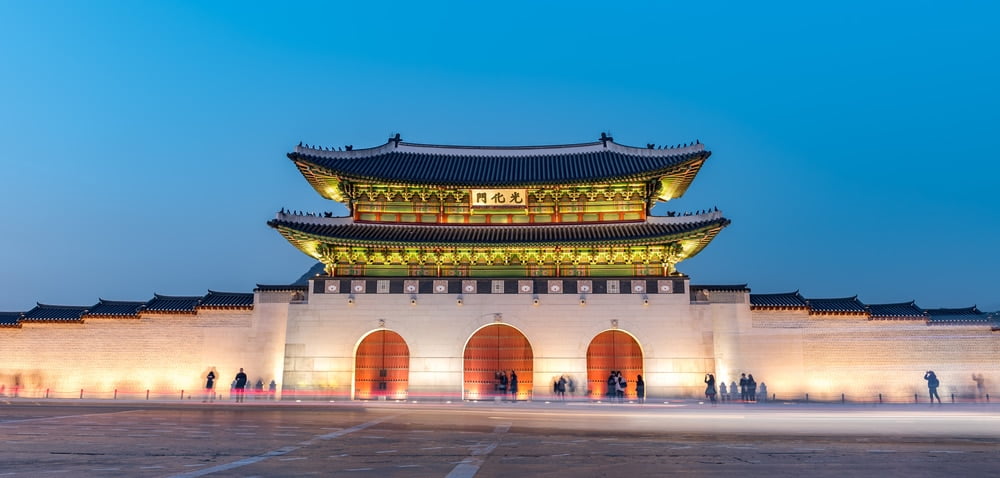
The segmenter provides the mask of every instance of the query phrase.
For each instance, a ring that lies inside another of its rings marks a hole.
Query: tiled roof
[[[0,327],[20,327],[20,319],[22,315],[22,312],[0,312]]]
[[[138,317],[139,313],[145,306],[146,302],[124,301],[112,301],[99,299],[99,303],[88,309],[87,316],[124,317]]]
[[[34,308],[25,313],[20,322],[39,321],[45,322],[48,321],[54,322],[69,321],[80,321],[83,314],[87,311],[88,307],[84,306],[71,306],[49,305],[38,303]]]
[[[240,293],[220,292],[209,290],[209,292],[202,300],[198,306],[200,308],[252,308],[254,301],[254,293]]]
[[[830,298],[806,299],[806,302],[811,312],[820,313],[846,313],[867,314],[865,307],[857,298],[857,296],[842,298]]]
[[[169,296],[154,294],[154,298],[146,303],[145,312],[172,312],[195,313],[195,308],[202,300],[202,296]]]
[[[871,319],[925,319],[926,317],[923,310],[917,306],[914,301],[909,302],[888,304],[868,304],[867,306]]]
[[[930,322],[988,322],[992,319],[989,315],[980,311],[974,306],[965,308],[947,308],[923,309],[928,313]]]
[[[299,145],[288,156],[301,168],[321,168],[334,175],[368,180],[389,181],[455,186],[501,186],[575,183],[597,180],[635,179],[655,176],[679,168],[686,163],[707,159],[711,153],[700,143],[664,149],[630,147],[618,144],[609,139],[592,143],[552,146],[496,147],[442,146],[390,141],[378,147],[345,151],[335,151]]]
[[[257,284],[254,290],[257,291],[308,291],[308,285],[267,285]]]
[[[690,285],[690,289],[693,291],[703,290],[712,291],[732,291],[749,292],[750,290],[745,283],[744,284],[730,285]]]
[[[282,232],[294,234],[299,233],[341,244],[371,244],[390,245],[416,244],[429,246],[488,245],[529,246],[559,244],[573,245],[580,244],[633,244],[650,243],[707,229],[724,227],[731,222],[716,211],[704,215],[669,218],[652,218],[645,222],[628,223],[514,226],[476,226],[408,225],[353,223],[345,218],[325,218],[294,216],[278,213],[279,219],[268,221],[268,225]]]
[[[769,294],[750,294],[750,301],[751,307],[766,308],[806,308],[807,306],[804,298],[800,295],[798,291],[793,292]]]

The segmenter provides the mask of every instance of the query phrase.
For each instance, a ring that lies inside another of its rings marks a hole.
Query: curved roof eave
[[[301,240],[309,240],[321,243],[349,246],[369,245],[379,247],[404,247],[409,246],[432,247],[541,247],[564,246],[596,246],[653,245],[696,238],[699,240],[698,246],[687,253],[685,257],[692,257],[702,250],[720,230],[731,222],[720,215],[718,218],[695,225],[688,229],[675,232],[644,235],[609,237],[607,230],[598,236],[584,239],[570,238],[558,233],[560,229],[567,231],[571,228],[587,227],[587,225],[555,226],[540,226],[556,233],[543,240],[484,241],[478,240],[461,241],[451,240],[421,240],[417,241],[389,240],[368,237],[350,238],[325,235],[301,230],[281,221],[269,221],[268,225],[276,229],[291,242],[296,243]],[[382,225],[364,225],[359,227],[396,228],[401,231],[407,228],[439,228],[434,226]],[[465,229],[473,230],[479,226],[450,226]]]
[[[638,167],[627,171],[614,171],[598,164],[581,168],[584,172],[556,178],[550,174],[546,179],[505,178],[466,178],[468,167],[459,168],[451,157],[445,166],[421,164],[412,168],[424,174],[432,170],[434,175],[430,177],[407,176],[399,172],[392,172],[382,175],[345,168],[340,169],[317,161],[323,159],[299,153],[289,153],[288,156],[315,189],[326,197],[332,194],[324,189],[329,185],[324,183],[324,178],[338,182],[375,183],[404,186],[418,184],[422,186],[450,188],[525,186],[560,186],[615,182],[646,182],[676,175],[678,186],[673,197],[681,196],[700,169],[701,164],[711,155],[710,151],[704,150],[671,157],[677,160],[666,164],[651,165],[647,168]],[[442,171],[461,169],[461,177],[443,178]],[[528,174],[532,178],[542,177],[546,174]],[[564,171],[564,167],[554,167],[548,169]],[[538,170],[544,170],[543,166],[538,166]],[[691,164],[698,164],[692,170]]]

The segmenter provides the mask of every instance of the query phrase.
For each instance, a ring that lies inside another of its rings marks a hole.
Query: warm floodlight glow
[[[348,304],[353,304],[354,302],[354,297],[353,295],[349,295],[348,298]]]

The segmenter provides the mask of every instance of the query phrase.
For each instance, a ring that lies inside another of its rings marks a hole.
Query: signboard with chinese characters
[[[472,189],[470,196],[471,207],[474,209],[527,209],[527,189]]]

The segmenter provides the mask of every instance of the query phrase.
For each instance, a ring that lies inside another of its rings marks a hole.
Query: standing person
[[[515,371],[512,369],[510,376],[510,390],[512,398],[512,402],[517,400],[518,386],[518,379]]]
[[[273,378],[270,382],[268,392],[269,390],[269,399],[274,399],[276,394],[276,383],[274,379]]]
[[[263,394],[264,388],[264,384],[262,378],[259,378],[257,383],[255,384],[254,393],[254,400],[259,400],[260,398]]]
[[[498,395],[501,400],[504,399],[507,393],[508,385],[508,378],[506,372],[499,371],[495,373],[498,378],[498,383],[497,387]]]
[[[721,381],[720,386],[720,400],[724,402],[728,400],[729,399],[728,395],[728,391],[726,383],[723,381]]]
[[[565,376],[560,376],[557,383],[557,394],[561,400],[565,400],[565,396],[567,385],[567,381]]]
[[[607,396],[609,401],[613,401],[616,396],[617,380],[616,375],[616,371],[612,370],[609,375],[607,382]]]
[[[636,386],[637,399],[640,404],[644,403],[645,399],[645,384],[642,375],[637,375]]]
[[[937,398],[939,404],[942,402],[938,394],[937,389],[939,387],[940,383],[934,371],[926,371],[924,378],[927,382],[931,404],[933,404],[935,398]]]
[[[627,386],[627,382],[622,373],[618,370],[616,380],[616,397],[620,403],[624,402],[625,393]]]
[[[762,382],[761,381],[760,388],[760,393],[761,401],[767,401],[768,399],[768,393],[766,383]]]
[[[245,373],[243,368],[240,368],[239,374],[236,374],[234,382],[234,391],[236,398],[236,402],[240,403],[244,402],[244,394],[248,379]]]
[[[739,384],[740,397],[741,401],[747,401],[747,379],[745,373],[741,373]]]
[[[210,370],[206,377],[205,394],[205,398],[202,403],[214,401],[214,388],[216,376],[212,370]]]
[[[706,388],[705,393],[708,398],[712,404],[716,404],[716,388],[715,386],[716,382],[715,378],[713,374],[706,374],[704,381],[706,384]]]
[[[752,402],[756,402],[756,392],[757,384],[752,374],[748,374],[747,381],[747,399]]]
[[[972,373],[972,380],[976,382],[977,392],[977,398],[981,400],[984,396],[985,387],[984,384],[984,378],[982,374]]]

